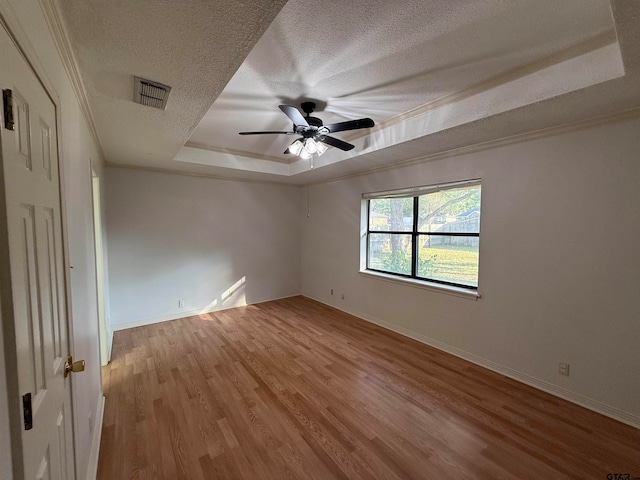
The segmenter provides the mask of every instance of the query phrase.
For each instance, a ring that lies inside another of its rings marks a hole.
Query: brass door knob
[[[74,362],[72,357],[73,356],[69,355],[65,364],[64,371],[64,376],[65,378],[71,373],[76,372],[81,372],[85,370],[85,361],[81,360]]]

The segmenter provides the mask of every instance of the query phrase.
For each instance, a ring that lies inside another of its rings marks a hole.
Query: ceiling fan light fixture
[[[320,142],[316,142],[316,148],[318,156],[320,156],[328,150],[328,147],[322,143]]]
[[[308,153],[313,154],[317,152],[317,142],[312,138],[307,138],[305,142],[305,148]]]
[[[299,156],[301,152],[303,149],[304,145],[300,139],[299,139],[295,141],[289,146],[289,153],[293,154],[294,155]]]
[[[312,158],[313,154],[309,152],[304,148],[303,148],[298,155],[301,158],[305,160],[308,160]]]

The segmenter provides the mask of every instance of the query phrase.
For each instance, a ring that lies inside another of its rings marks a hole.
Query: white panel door
[[[1,128],[2,167],[10,278],[2,280],[1,289],[11,289],[12,306],[3,306],[3,315],[8,312],[14,325],[19,396],[10,400],[23,403],[23,396],[30,394],[32,403],[32,429],[22,428],[22,439],[25,479],[70,480],[75,478],[74,467],[70,391],[70,380],[64,377],[65,360],[69,351],[61,221],[60,186],[58,172],[56,109],[37,77],[0,23],[0,88],[11,90],[13,99],[14,131],[5,128],[4,110]],[[7,251],[2,248],[2,262],[6,261]]]

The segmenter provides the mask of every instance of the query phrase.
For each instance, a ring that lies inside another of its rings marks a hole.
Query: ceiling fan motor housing
[[[323,124],[322,120],[316,117],[306,116],[305,119],[310,126],[314,126],[319,127],[323,126]]]
[[[306,113],[305,119],[310,126],[320,127],[323,126],[322,120],[316,117],[310,116],[316,108],[316,103],[308,101],[301,103],[301,109]],[[295,124],[294,129],[295,131]]]

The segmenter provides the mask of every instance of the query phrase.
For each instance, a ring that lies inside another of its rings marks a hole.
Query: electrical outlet
[[[570,374],[570,364],[560,362],[559,365],[559,374],[565,376],[569,376]]]
[[[344,300],[345,298],[345,296],[343,292],[341,295],[341,299]]]
[[[332,297],[334,294],[334,289],[332,289],[330,290]]]
[[[179,308],[184,308],[185,306],[185,301],[186,300],[182,299],[178,301],[179,305]]]

